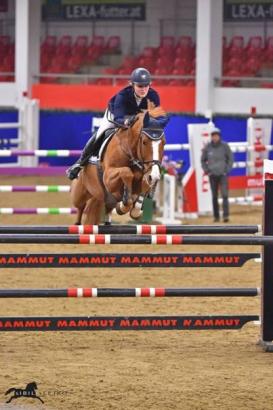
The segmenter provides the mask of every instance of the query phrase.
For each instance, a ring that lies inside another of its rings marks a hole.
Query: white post
[[[175,214],[176,192],[176,177],[172,175],[166,174],[165,173],[163,180],[163,217],[161,218],[157,218],[157,221],[159,221],[164,224],[173,224],[182,223],[182,221],[177,219],[175,219]],[[181,213],[181,217],[183,216]]]
[[[26,150],[34,150],[39,148],[39,105],[37,100],[31,100],[27,98],[23,98],[21,107],[19,107],[19,121],[21,125],[18,131],[19,140],[20,142],[19,149]],[[18,164],[21,166],[30,167],[34,167],[38,165],[38,157],[18,157]]]
[[[32,76],[39,73],[40,51],[40,32],[41,10],[41,4],[40,0],[16,0],[15,8],[15,77],[18,99],[18,107],[19,107],[24,96],[31,96]]]
[[[197,41],[196,56],[197,67],[196,72],[196,112],[205,114],[207,110],[213,110],[214,108],[213,96],[214,84],[214,77],[221,77],[222,67],[222,53],[223,7],[223,0],[197,0],[197,33],[196,37]]]

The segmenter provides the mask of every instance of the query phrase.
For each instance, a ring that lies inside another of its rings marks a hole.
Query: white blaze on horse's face
[[[154,164],[152,167],[151,174],[150,172],[150,177],[152,181],[152,184],[154,184],[158,181],[160,180],[160,168],[158,164]],[[156,141],[152,141],[153,160],[154,161],[159,161],[159,154],[160,140]]]

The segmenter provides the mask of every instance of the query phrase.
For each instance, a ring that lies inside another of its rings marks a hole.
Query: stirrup
[[[72,180],[77,178],[79,173],[82,169],[83,167],[78,163],[76,163],[71,166],[71,167],[66,170],[66,174],[69,179]]]

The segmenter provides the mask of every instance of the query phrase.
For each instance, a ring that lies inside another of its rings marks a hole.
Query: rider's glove
[[[135,119],[135,116],[133,115],[128,117],[127,117],[124,122],[124,125],[129,126],[132,124]]]

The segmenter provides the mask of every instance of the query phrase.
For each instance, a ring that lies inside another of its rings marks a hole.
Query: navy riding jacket
[[[160,99],[158,93],[154,89],[150,88],[146,97],[143,98],[138,106],[135,96],[133,86],[127,86],[110,99],[109,104],[109,108],[110,112],[114,115],[114,120],[120,124],[124,124],[126,117],[136,114],[147,108],[147,101],[148,99],[156,105],[154,106],[160,106]],[[161,117],[155,118],[150,117],[147,112],[144,118],[144,128],[164,128],[169,120],[168,116]]]

